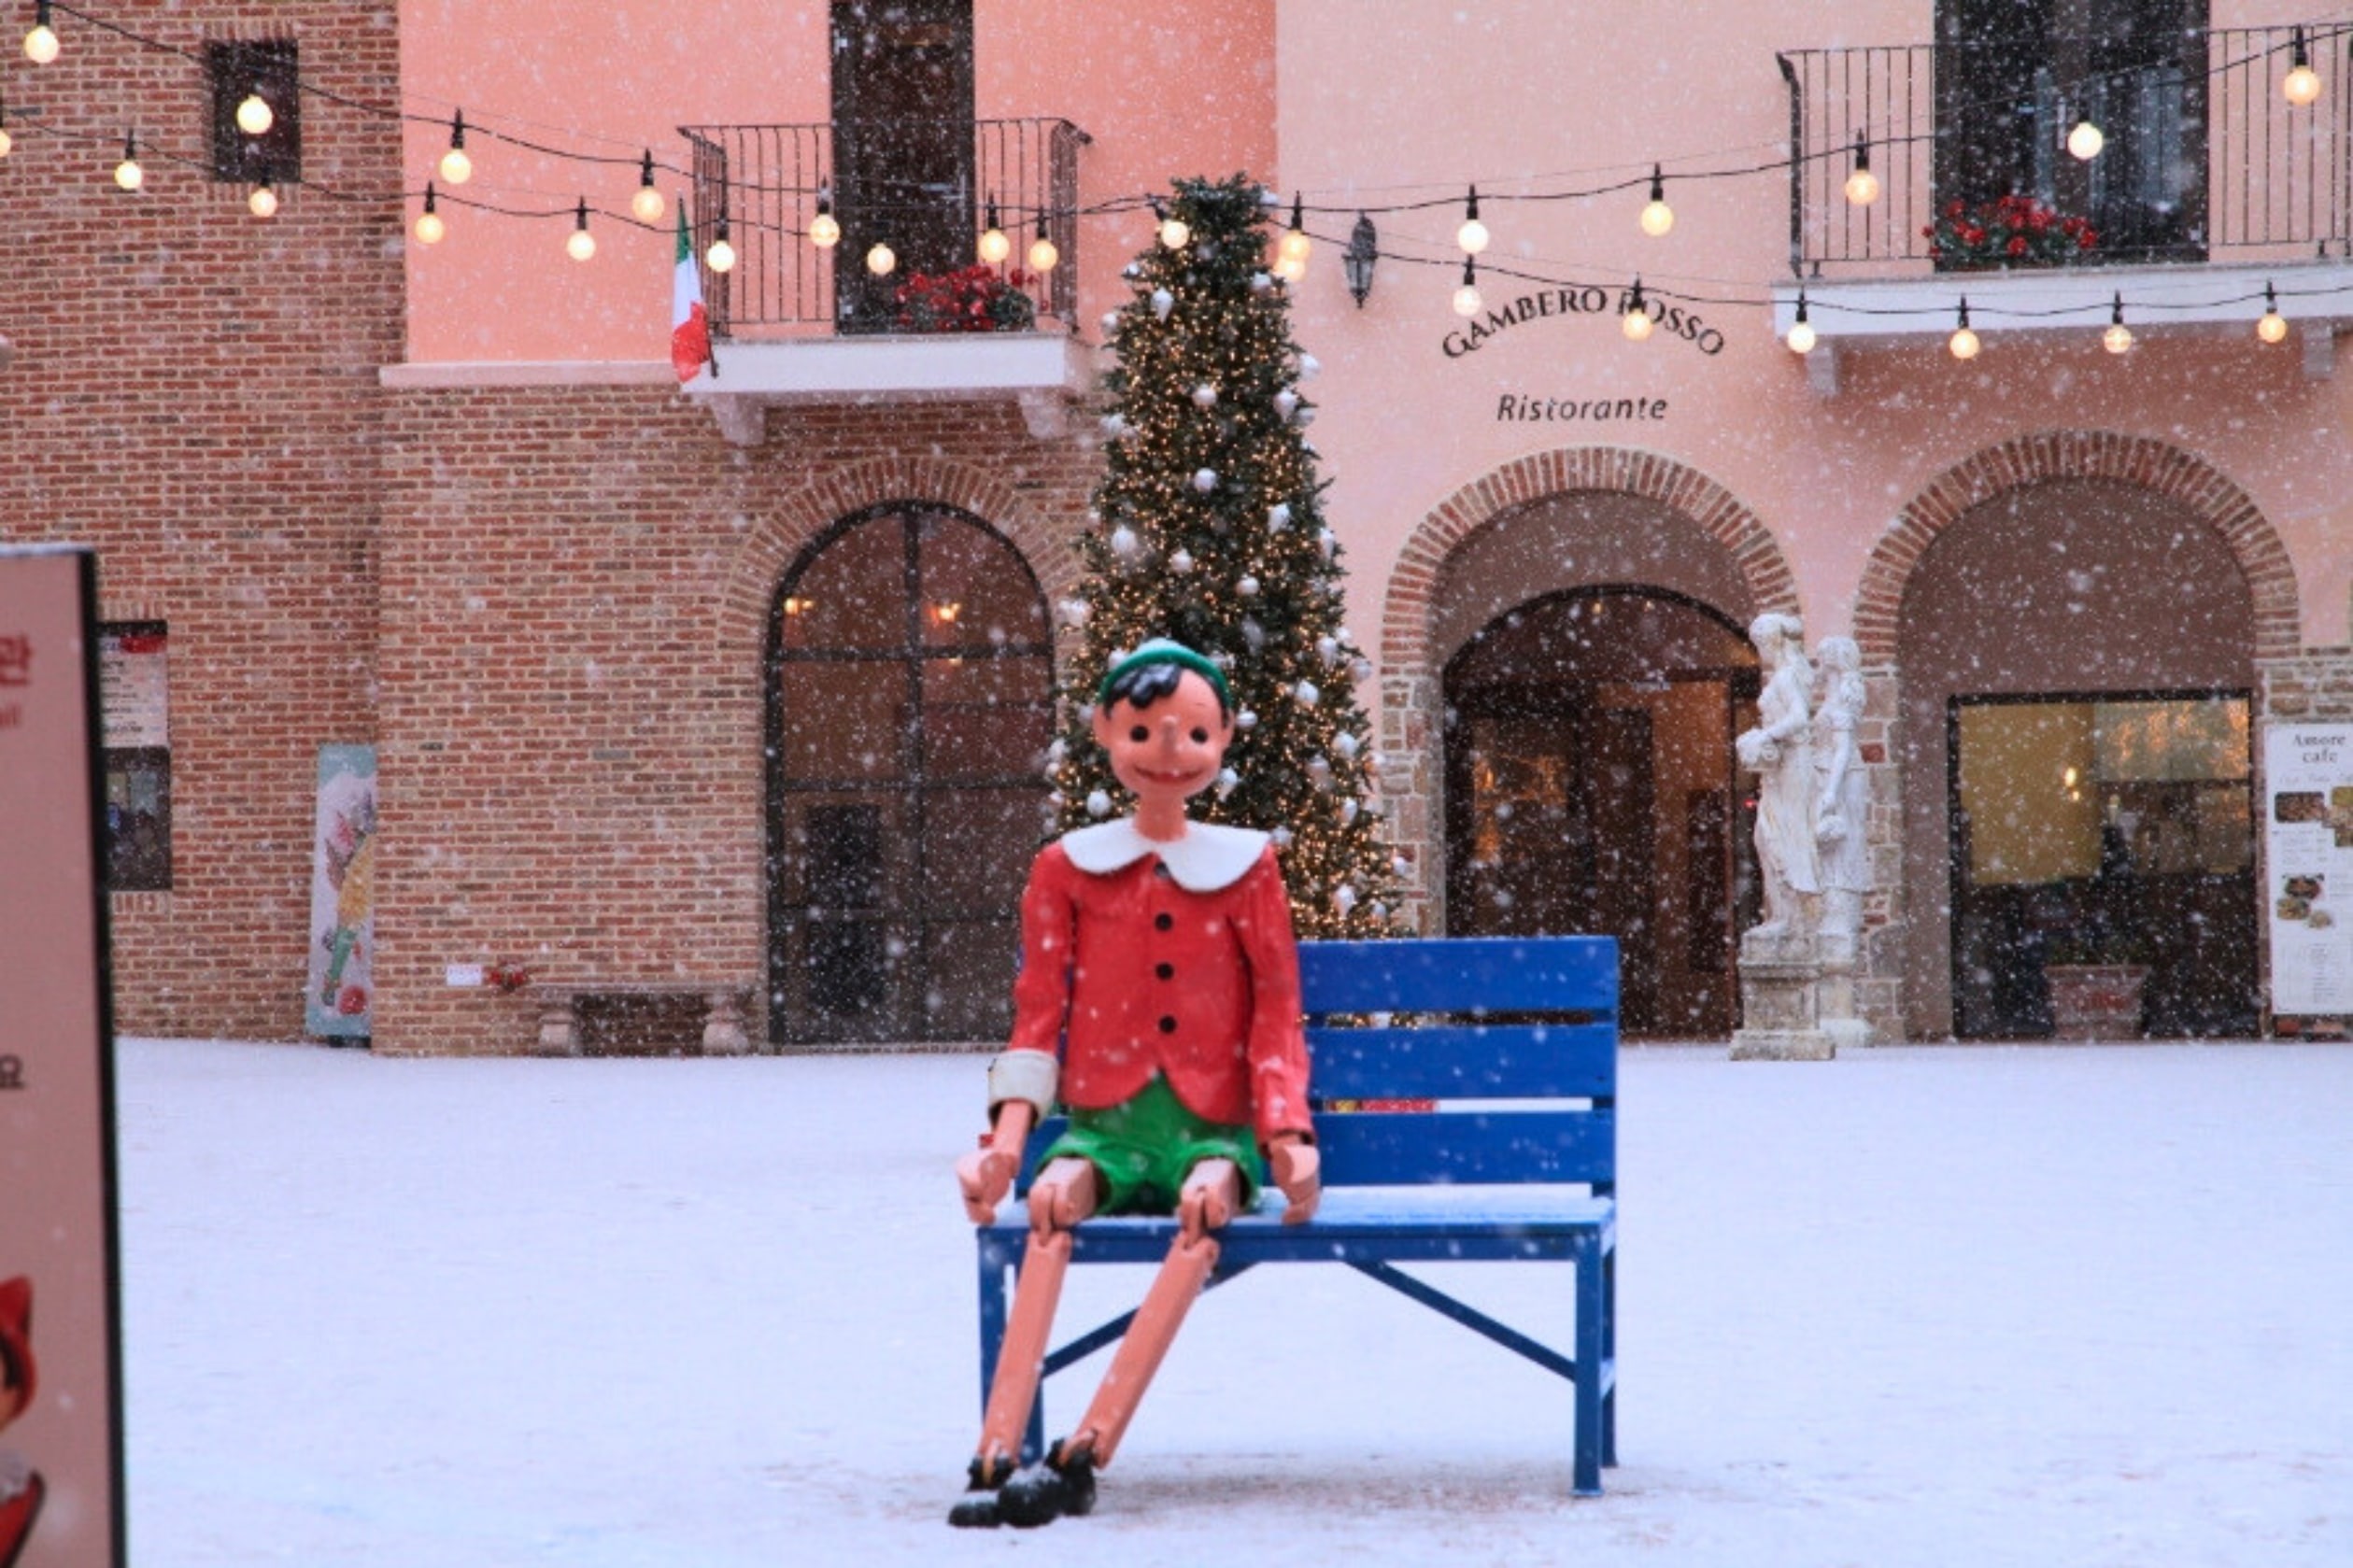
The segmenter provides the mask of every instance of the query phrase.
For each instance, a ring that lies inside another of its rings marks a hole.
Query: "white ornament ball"
[[[1114,529],[1108,541],[1114,555],[1124,559],[1131,559],[1138,556],[1141,547],[1138,535],[1129,528],[1124,524]]]
[[[1352,885],[1343,883],[1334,891],[1334,901],[1340,913],[1345,915],[1352,911],[1359,897]]]
[[[1131,261],[1123,268],[1121,275],[1127,280],[1133,281],[1141,278],[1142,271],[1140,263]]]
[[[1293,841],[1293,835],[1288,827],[1278,827],[1269,834],[1270,841],[1279,848],[1287,848]]]
[[[1254,294],[1262,295],[1269,294],[1274,288],[1274,279],[1269,274],[1261,271],[1254,274],[1249,284]]]
[[[1123,438],[1129,433],[1129,426],[1122,415],[1114,413],[1105,416],[1099,422],[1099,427],[1105,438],[1115,440]]]
[[[1254,597],[1257,595],[1261,586],[1258,579],[1254,575],[1244,574],[1236,584],[1237,592],[1243,597]]]
[[[1328,634],[1318,638],[1316,644],[1318,655],[1326,665],[1337,664],[1340,651],[1338,640]]]
[[[1291,423],[1296,427],[1304,428],[1311,424],[1316,417],[1316,410],[1311,407],[1302,407],[1291,418]]]
[[[1093,817],[1101,818],[1107,816],[1111,809],[1111,801],[1107,792],[1098,789],[1090,793],[1085,803],[1088,813]]]
[[[1402,879],[1410,877],[1411,869],[1410,863],[1402,856],[1393,858],[1392,868],[1394,874]]]
[[[1372,664],[1368,659],[1359,657],[1353,659],[1351,663],[1351,671],[1354,678],[1360,683],[1370,681],[1374,672]]]
[[[1191,400],[1198,408],[1207,410],[1214,407],[1218,401],[1218,392],[1213,385],[1203,383],[1196,387],[1191,393]]]
[[[1100,328],[1103,336],[1108,339],[1116,335],[1119,318],[1118,312],[1105,312],[1100,320]]]
[[[1328,759],[1319,755],[1310,758],[1306,766],[1307,774],[1318,789],[1329,789],[1332,779],[1332,768]]]
[[[1299,407],[1300,401],[1297,393],[1287,388],[1276,393],[1273,403],[1278,414],[1285,419],[1291,418]]]
[[[1194,558],[1185,549],[1180,548],[1168,557],[1168,566],[1171,572],[1180,574],[1190,573],[1195,564]]]
[[[1354,760],[1361,749],[1361,742],[1354,733],[1344,732],[1336,738],[1335,748],[1345,758]]]
[[[1214,489],[1217,486],[1219,477],[1214,469],[1203,468],[1196,472],[1193,477],[1194,487],[1198,491],[1205,494]]]
[[[1301,680],[1294,688],[1297,699],[1302,705],[1311,707],[1319,702],[1321,694],[1319,688],[1311,682]]]
[[[1292,518],[1292,511],[1287,503],[1278,503],[1268,510],[1269,530],[1279,533],[1288,530]]]
[[[1270,188],[1261,188],[1259,195],[1259,204],[1265,210],[1279,211],[1282,205],[1280,192]]]
[[[1301,380],[1311,379],[1321,372],[1320,362],[1312,355],[1301,354],[1298,363],[1298,374]]]
[[[1341,816],[1344,825],[1353,825],[1360,812],[1359,801],[1352,798],[1343,802],[1341,808]]]
[[[1151,306],[1156,318],[1165,321],[1171,313],[1175,301],[1172,293],[1165,289],[1154,290],[1150,298]]]
[[[1222,769],[1216,780],[1215,788],[1219,798],[1223,798],[1230,795],[1240,782],[1239,773],[1231,768]]]
[[[1259,720],[1254,711],[1247,709],[1238,711],[1235,721],[1238,728],[1246,731],[1254,727]]]

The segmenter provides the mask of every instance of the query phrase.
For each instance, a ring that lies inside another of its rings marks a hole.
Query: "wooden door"
[[[832,87],[835,208],[843,231],[837,272],[837,320],[843,331],[886,332],[896,326],[896,290],[910,274],[950,272],[970,263],[973,235],[974,72],[971,0],[836,0],[832,7]],[[877,241],[888,245],[899,260],[892,275],[877,277],[869,271],[865,258]]]

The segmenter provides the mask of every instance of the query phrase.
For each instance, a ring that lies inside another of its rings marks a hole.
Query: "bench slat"
[[[1584,1110],[1541,1110],[1319,1114],[1316,1119],[1317,1139],[1322,1151],[1324,1181],[1331,1186],[1430,1184],[1614,1182],[1614,1113],[1608,1108]]]
[[[1406,1011],[1462,1011],[1588,1010],[1614,1017],[1618,1005],[1618,960],[1615,941],[1605,938],[1497,938],[1302,942],[1299,952],[1303,992],[1311,1017],[1338,1012]]]
[[[1614,1095],[1617,1045],[1615,1025],[1608,1023],[1435,1026],[1424,1028],[1310,1028],[1311,1086],[1316,1098],[1393,1098],[1609,1097]]]

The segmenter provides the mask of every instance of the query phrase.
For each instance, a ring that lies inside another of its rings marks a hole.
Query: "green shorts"
[[[1251,1129],[1211,1123],[1184,1107],[1163,1077],[1155,1075],[1143,1089],[1125,1103],[1100,1109],[1071,1109],[1068,1127],[1041,1155],[1038,1169],[1057,1157],[1083,1157],[1095,1166],[1103,1190],[1098,1213],[1174,1213],[1184,1180],[1197,1164],[1209,1158],[1231,1159],[1242,1176],[1242,1208],[1249,1208],[1265,1180],[1263,1164]]]

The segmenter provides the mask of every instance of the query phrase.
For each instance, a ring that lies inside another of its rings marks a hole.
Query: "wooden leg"
[[[1033,1411],[1055,1313],[1071,1250],[1070,1228],[1092,1212],[1097,1201],[1093,1167],[1084,1160],[1055,1160],[1031,1188],[1032,1228],[1026,1247],[1018,1284],[990,1381],[977,1455],[985,1465],[1020,1456],[1026,1430],[1033,1424]]]
[[[1580,1496],[1602,1495],[1601,1469],[1604,1447],[1602,1382],[1606,1357],[1607,1291],[1599,1236],[1586,1236],[1575,1250],[1576,1289],[1575,1361],[1576,1365],[1573,1491]]]
[[[1207,1232],[1229,1220],[1240,1206],[1240,1176],[1229,1160],[1204,1161],[1188,1180],[1179,1210],[1184,1228],[1141,1303],[1084,1420],[1068,1439],[1070,1449],[1089,1449],[1096,1467],[1106,1467],[1185,1317],[1216,1266],[1221,1248]]]

